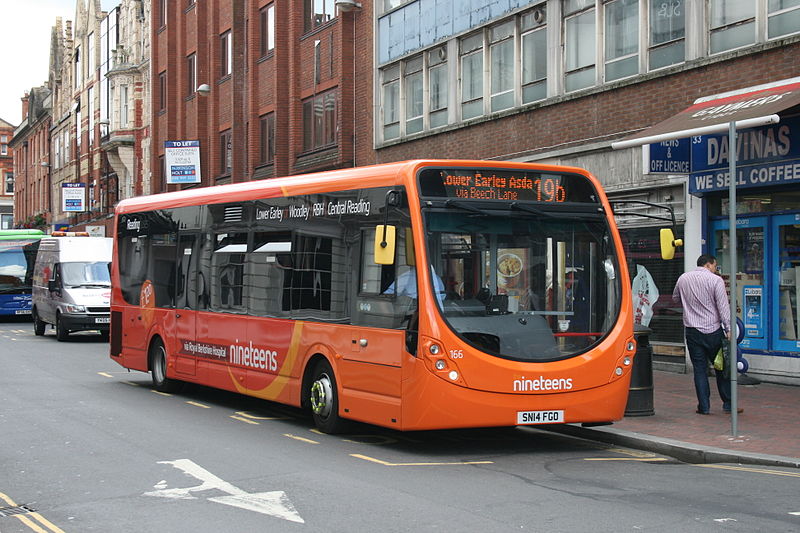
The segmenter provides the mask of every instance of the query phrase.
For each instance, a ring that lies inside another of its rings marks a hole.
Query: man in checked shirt
[[[715,357],[724,339],[729,338],[730,312],[728,299],[723,280],[717,273],[717,262],[715,256],[703,254],[697,259],[697,268],[681,275],[676,284],[673,294],[673,301],[683,307],[683,320],[687,347],[694,371],[694,381],[698,402],[696,412],[705,415],[710,413],[710,391],[708,377],[708,365]],[[731,409],[731,390],[730,381],[724,377],[723,371],[715,369],[717,388],[723,403],[723,410],[729,414]]]

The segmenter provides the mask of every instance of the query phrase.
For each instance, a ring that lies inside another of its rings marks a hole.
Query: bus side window
[[[226,310],[240,312],[245,310],[243,297],[244,291],[244,273],[245,255],[247,251],[247,233],[242,233],[216,234],[211,269],[211,299],[212,309]]]

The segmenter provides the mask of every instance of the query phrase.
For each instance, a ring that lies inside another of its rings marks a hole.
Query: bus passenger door
[[[175,318],[174,334],[173,338],[175,342],[172,353],[176,354],[175,369],[180,375],[192,376],[196,374],[197,361],[196,356],[196,320],[198,296],[197,269],[198,248],[199,238],[196,233],[184,233],[179,235],[177,251],[178,255],[176,263],[175,304],[174,314]]]

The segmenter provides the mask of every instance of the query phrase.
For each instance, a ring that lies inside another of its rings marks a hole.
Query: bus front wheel
[[[153,388],[160,392],[176,392],[180,387],[180,381],[167,378],[166,371],[167,367],[166,358],[166,351],[163,343],[160,339],[156,339],[153,343],[150,350],[150,365]]]
[[[345,421],[338,415],[338,397],[336,379],[332,369],[327,360],[322,360],[315,367],[309,391],[309,401],[314,421],[318,429],[329,434],[341,433],[345,428]]]

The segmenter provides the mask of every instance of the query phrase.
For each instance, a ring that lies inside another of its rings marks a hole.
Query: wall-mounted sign
[[[653,143],[649,145],[648,174],[687,174],[691,172],[690,157],[690,138],[683,138]]]
[[[166,180],[167,184],[188,184],[201,182],[200,155],[200,143],[197,139],[192,141],[165,141],[165,164]]]
[[[86,211],[86,183],[62,183],[62,211],[64,212],[77,213]]]

